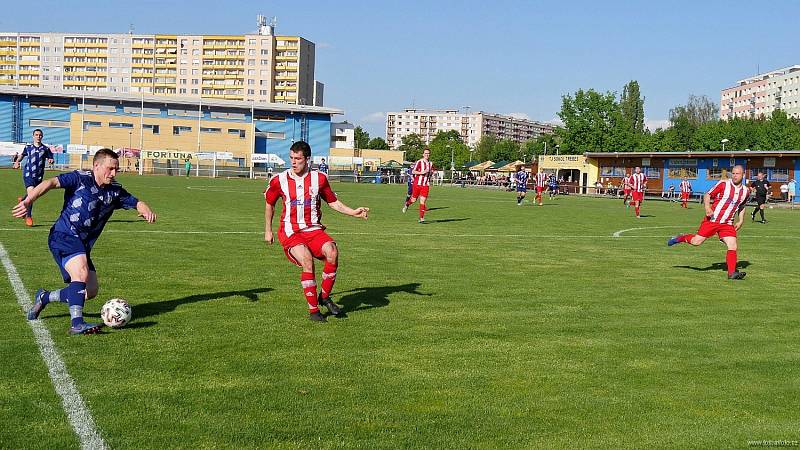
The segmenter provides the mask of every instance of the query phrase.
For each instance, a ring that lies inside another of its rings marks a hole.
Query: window
[[[225,112],[221,111],[211,111],[209,116],[213,119],[215,118],[230,119],[241,120],[245,120],[246,117],[244,113]]]
[[[185,88],[181,88],[180,90],[179,88],[179,93],[182,94],[186,94],[186,90],[187,91]],[[184,79],[183,81],[185,81]]]
[[[749,169],[749,178],[752,180],[757,178],[757,174],[760,172],[764,173],[765,175],[768,173],[766,168],[754,167]]]
[[[668,178],[680,178],[685,177],[695,179],[697,178],[697,159],[670,159],[669,161]]]
[[[228,134],[234,135],[238,135],[240,139],[241,138],[245,138],[246,132],[245,134],[245,130],[237,129],[228,129]]]
[[[126,128],[130,129],[134,128],[132,123],[120,122],[109,122],[109,127],[112,128]]]
[[[256,113],[254,118],[258,121],[284,122],[285,122],[286,118],[281,116],[271,115],[267,115]]]
[[[91,127],[101,127],[102,125],[102,123],[101,122],[93,121],[84,121],[83,124],[83,129],[86,130],[87,130]]]
[[[193,127],[185,126],[173,126],[173,134],[175,135],[179,135],[182,133],[191,132],[192,128]]]
[[[67,103],[61,103],[41,101],[33,101],[29,103],[31,108],[36,108],[59,109],[69,109],[70,105]]]
[[[605,166],[601,166],[600,173],[601,177],[623,177],[625,174],[625,167]]]
[[[255,94],[255,90],[253,89],[248,89],[247,91],[248,95],[253,95]]]
[[[30,119],[29,124],[30,127],[39,127],[62,128],[70,128],[70,121],[56,120],[31,119]]]
[[[159,125],[149,124],[143,124],[143,129],[146,130],[151,130],[152,134],[159,134],[160,130],[160,126]]]
[[[708,169],[707,174],[707,179],[712,180],[719,180],[726,179],[730,178],[730,173],[728,168],[713,167]]]
[[[200,130],[203,133],[221,133],[221,128],[215,128],[205,127],[201,127]]]
[[[287,137],[285,137],[285,133],[281,132],[266,132],[266,138],[269,139],[283,140]]]
[[[659,179],[661,176],[661,169],[656,167],[642,167],[642,170],[645,174],[648,179]]]
[[[782,182],[789,182],[789,169],[785,168],[773,168],[768,170],[767,178],[769,181]]]

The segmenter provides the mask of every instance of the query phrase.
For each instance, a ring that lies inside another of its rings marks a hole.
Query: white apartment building
[[[331,144],[332,148],[347,149],[355,149],[355,139],[354,134],[355,126],[345,121],[346,122],[335,123],[331,123]]]
[[[258,34],[231,35],[115,34],[0,32],[0,86],[36,87],[46,89],[178,96],[303,105],[322,105],[323,84],[314,80],[315,60],[315,45],[299,36],[274,36],[274,23],[267,24],[265,16],[258,16]]]
[[[473,113],[461,113],[457,110],[425,110],[407,109],[401,112],[388,112],[386,120],[386,140],[392,150],[398,148],[402,143],[402,138],[411,134],[419,134],[426,143],[430,143],[439,131],[457,131],[461,137],[462,141],[473,148],[484,135],[491,135],[499,139],[507,139],[521,143],[535,138],[544,134],[553,133],[554,127],[549,124],[510,116],[480,111]]]
[[[738,81],[736,86],[721,90],[720,119],[727,120],[735,117],[750,118],[771,115],[774,110],[779,109],[785,111],[788,116],[794,118],[800,118],[800,65],[795,65],[764,73]]]

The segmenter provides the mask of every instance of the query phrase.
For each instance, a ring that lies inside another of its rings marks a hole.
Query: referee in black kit
[[[759,171],[757,174],[757,179],[752,181],[750,185],[754,192],[757,206],[752,213],[751,220],[755,221],[756,212],[760,213],[761,219],[761,223],[767,223],[764,213],[765,205],[767,201],[767,196],[770,189],[770,185],[766,179],[763,171]]]

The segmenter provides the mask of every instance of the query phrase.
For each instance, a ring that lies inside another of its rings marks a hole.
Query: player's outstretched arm
[[[157,217],[156,213],[152,211],[146,203],[142,201],[138,201],[136,208],[139,214],[138,215],[143,218],[149,223],[153,223],[156,221]]]
[[[28,194],[26,198],[18,203],[12,210],[12,215],[17,218],[21,218],[25,216],[30,205],[37,199],[53,188],[60,188],[60,184],[57,177],[55,177],[44,181],[38,185]]]
[[[711,217],[713,215],[713,211],[710,205],[711,205],[710,194],[706,192],[703,197],[703,201],[706,214],[707,217]]]
[[[329,204],[330,207],[340,213],[354,217],[361,218],[367,221],[368,217],[369,208],[365,207],[361,207],[354,209],[349,207],[340,201],[338,200]]]
[[[272,229],[272,223],[274,215],[274,206],[267,202],[265,204],[265,230],[264,239],[267,244],[272,244],[274,240]]]

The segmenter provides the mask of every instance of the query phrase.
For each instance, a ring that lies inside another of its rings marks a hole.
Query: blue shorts
[[[85,254],[87,259],[88,267],[89,271],[96,272],[96,271],[90,256],[91,247],[87,245],[77,237],[56,231],[51,230],[48,240],[48,246],[54,259],[60,270],[65,283],[70,283],[71,279],[65,268],[66,263],[72,258],[78,255]]]
[[[26,188],[30,187],[34,187],[41,183],[43,179],[39,179],[23,177],[23,181]]]
[[[525,193],[527,192],[527,187],[525,186],[517,186],[516,188],[516,192],[520,192]]]

